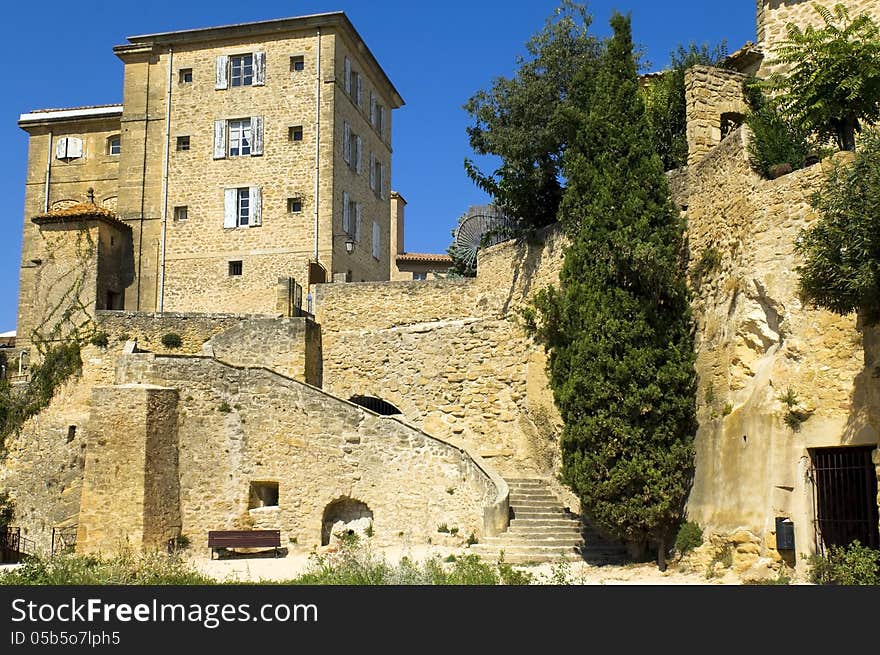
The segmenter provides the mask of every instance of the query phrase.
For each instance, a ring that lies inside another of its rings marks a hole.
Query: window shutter
[[[255,116],[251,118],[251,131],[252,139],[251,156],[259,156],[263,154],[264,128],[263,116]]]
[[[357,149],[356,158],[356,170],[358,174],[362,174],[362,140],[359,135],[355,137],[356,149]]]
[[[377,122],[377,109],[375,97],[374,93],[371,89],[370,94],[370,120],[372,125],[376,128]]]
[[[226,188],[225,193],[224,218],[224,228],[235,228],[237,225],[237,189],[233,188]]]
[[[250,201],[250,217],[249,226],[262,226],[261,213],[262,204],[261,199],[261,187],[250,187],[249,191]]]
[[[214,124],[214,150],[213,159],[222,159],[226,157],[227,145],[227,137],[226,120],[216,120]]]
[[[372,253],[374,258],[379,259],[380,253],[380,242],[379,244],[380,237],[379,224],[374,220],[372,227]]]
[[[255,52],[253,55],[253,86],[261,86],[265,85],[265,76],[266,72],[265,67],[265,52]]]
[[[57,139],[56,146],[56,159],[62,160],[67,157],[68,137],[62,137]]]
[[[380,163],[379,168],[379,174],[380,196],[382,200],[386,199],[385,180],[385,165]]]
[[[356,102],[359,108],[362,106],[362,78],[359,73],[356,78]]]
[[[216,60],[216,80],[215,89],[219,90],[228,89],[228,55],[219,55]]]
[[[351,130],[350,125],[346,122],[344,125],[343,152],[343,159],[345,162],[350,164],[351,160]]]
[[[344,87],[347,93],[351,95],[351,63],[347,56],[344,60]]]
[[[370,155],[370,186],[371,190],[376,191],[376,158],[375,153],[371,152]]]
[[[343,192],[343,219],[342,226],[343,232],[350,233],[350,226],[349,195],[347,192]]]
[[[69,137],[67,145],[67,158],[78,158],[83,156],[83,144],[82,140],[76,137]]]
[[[378,129],[380,136],[384,137],[385,117],[385,110],[384,106],[380,106],[378,110],[378,123],[379,121]]]
[[[356,212],[354,230],[354,240],[358,242],[360,241],[361,215],[362,207],[361,203],[356,203]]]

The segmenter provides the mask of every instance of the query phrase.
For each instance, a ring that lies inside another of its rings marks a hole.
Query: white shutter
[[[253,55],[253,86],[261,86],[265,85],[265,77],[266,73],[265,64],[265,52],[255,52]]]
[[[362,207],[361,203],[356,203],[356,210],[354,230],[354,240],[358,242],[360,241],[360,232],[361,224],[362,216],[361,218]]]
[[[216,120],[214,123],[214,150],[213,159],[222,159],[226,157],[227,145],[227,126],[225,120]]]
[[[372,125],[376,128],[377,116],[377,107],[374,93],[371,89],[370,94],[370,120]]]
[[[261,210],[262,206],[261,197],[261,187],[250,187],[249,191],[251,216],[250,214],[249,226],[261,226],[262,222],[261,217]]]
[[[372,253],[374,258],[379,259],[380,255],[380,235],[379,224],[374,220],[372,227]]]
[[[344,121],[343,153],[343,159],[345,162],[350,164],[351,160],[351,130],[350,125]]]
[[[83,156],[83,140],[77,137],[69,137],[67,147],[67,158],[71,159],[78,158]]]
[[[380,196],[382,200],[386,199],[385,180],[385,165],[380,163],[379,168],[379,174]]]
[[[62,160],[67,157],[68,137],[62,137],[57,139],[56,146],[56,159]]]
[[[343,232],[348,233],[350,232],[350,222],[349,199],[349,195],[347,192],[343,192],[343,219],[342,226]]]
[[[228,55],[221,55],[216,58],[216,80],[215,89],[220,90],[228,88]]]
[[[356,157],[356,170],[358,174],[362,174],[362,140],[360,136],[355,136],[355,142],[357,150]]]
[[[359,73],[356,78],[356,102],[358,107],[362,107],[362,77]]]
[[[384,137],[385,119],[385,106],[380,106],[378,110],[378,123],[379,121],[378,129],[380,136]]]
[[[225,191],[224,218],[224,228],[235,228],[237,225],[237,189],[233,188],[227,188]]]
[[[376,158],[375,153],[371,152],[370,155],[370,187],[375,193],[376,189]]]
[[[255,116],[251,118],[251,156],[259,156],[263,154],[264,128],[263,116]]]
[[[344,62],[344,87],[347,93],[351,95],[351,63],[348,57],[345,57]]]

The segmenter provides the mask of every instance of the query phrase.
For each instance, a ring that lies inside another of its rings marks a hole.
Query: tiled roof
[[[448,255],[444,254],[422,253],[405,253],[397,255],[397,261],[402,262],[429,262],[452,263],[452,258]]]
[[[119,219],[115,212],[103,207],[88,203],[78,203],[71,206],[57,209],[53,209],[33,217],[32,222],[39,224],[58,222],[64,222],[65,220],[88,219],[100,219],[110,223],[130,229],[130,225]]]
[[[30,113],[43,113],[67,111],[76,111],[93,109],[116,108],[122,109],[123,105],[118,103],[113,103],[109,104],[104,104],[63,108],[51,108],[35,109]]]

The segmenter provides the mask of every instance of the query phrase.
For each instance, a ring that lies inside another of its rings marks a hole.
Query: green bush
[[[811,149],[808,131],[797,125],[789,118],[753,84],[746,83],[745,89],[751,110],[744,120],[754,135],[748,145],[750,163],[753,169],[765,178],[778,177],[785,169],[777,168],[787,164],[790,168],[789,171],[801,169]]]
[[[7,526],[11,525],[15,517],[15,512],[14,503],[7,492],[0,493],[0,531],[4,530]]]
[[[687,521],[681,525],[678,531],[675,542],[675,549],[681,556],[703,544],[703,532],[699,525],[691,521]]]
[[[182,340],[179,334],[173,333],[166,333],[161,338],[161,342],[164,347],[171,349],[175,349],[180,348],[182,344]]]
[[[722,259],[721,252],[714,246],[710,246],[703,250],[698,260],[692,270],[692,279],[698,284],[706,277],[716,272],[720,267]]]
[[[218,410],[219,412],[224,413],[228,413],[232,412],[232,408],[228,403],[224,401],[219,405]]]
[[[830,546],[826,555],[813,555],[808,559],[809,576],[812,583],[824,585],[880,585],[880,551],[863,546],[856,540],[846,547],[836,546]]]
[[[109,337],[107,333],[103,332],[96,332],[90,337],[89,342],[93,345],[99,347],[107,347],[109,341]]]

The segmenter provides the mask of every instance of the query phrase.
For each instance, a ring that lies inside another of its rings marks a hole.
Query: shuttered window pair
[[[372,228],[372,254],[374,258],[378,260],[380,257],[380,228],[378,222],[373,221]]]
[[[362,106],[362,78],[359,72],[353,70],[350,59],[347,57],[344,58],[344,82],[346,93],[354,100],[358,107]]]
[[[356,170],[359,175],[362,171],[362,158],[363,144],[360,136],[352,132],[351,127],[346,121],[343,126],[343,160],[354,170]]]
[[[385,167],[375,154],[376,153],[370,153],[370,187],[378,198],[385,199],[386,195],[385,188]]]
[[[222,159],[228,157],[251,156],[259,156],[263,155],[264,129],[264,122],[262,116],[256,116],[243,119],[221,120],[215,121],[214,130],[214,159]]]
[[[261,226],[261,210],[262,204],[260,187],[225,188],[224,215],[224,228],[252,227]]]
[[[385,108],[379,101],[372,90],[370,93],[370,120],[372,125],[376,130],[380,136],[384,138]]]
[[[83,157],[83,140],[77,137],[61,137],[56,140],[56,158],[60,160],[68,160]]]
[[[344,232],[356,241],[360,241],[360,230],[362,210],[361,204],[354,201],[348,192],[343,192],[343,207],[342,228]]]
[[[216,58],[216,78],[215,89],[224,90],[230,87],[243,86],[265,86],[266,57],[264,51],[237,55],[221,55]]]

